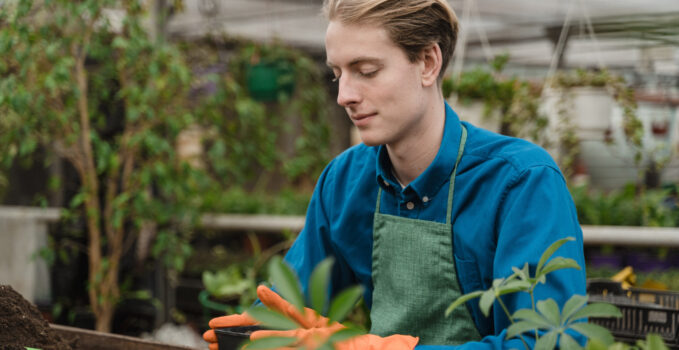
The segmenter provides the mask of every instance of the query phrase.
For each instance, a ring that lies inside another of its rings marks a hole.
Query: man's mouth
[[[351,115],[351,119],[353,122],[357,127],[365,125],[371,118],[372,117],[377,115],[377,113],[362,113],[360,114],[355,114]]]

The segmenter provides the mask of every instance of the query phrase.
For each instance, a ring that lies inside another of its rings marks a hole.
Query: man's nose
[[[352,105],[356,104],[360,102],[360,94],[354,82],[351,81],[347,75],[339,77],[339,83],[337,101],[338,104],[343,107],[348,107]]]

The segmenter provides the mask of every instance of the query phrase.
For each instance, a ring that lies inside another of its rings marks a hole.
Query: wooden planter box
[[[50,327],[63,337],[70,339],[76,337],[79,339],[78,346],[78,350],[197,350],[199,349],[183,346],[169,345],[153,341],[145,340],[138,338],[88,330],[73,327],[51,324]]]

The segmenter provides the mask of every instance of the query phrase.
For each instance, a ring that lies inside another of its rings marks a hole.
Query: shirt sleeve
[[[546,283],[538,285],[534,292],[535,302],[551,298],[555,300],[561,309],[566,301],[574,294],[586,295],[586,283],[582,235],[573,202],[561,173],[550,166],[536,166],[519,173],[508,185],[501,201],[496,218],[496,253],[488,252],[488,259],[493,259],[493,278],[505,278],[513,273],[512,267],[523,267],[527,261],[533,276],[538,262],[545,249],[557,240],[568,237],[574,237],[575,241],[565,243],[552,255],[573,259],[581,266],[580,270],[571,268],[558,270],[547,275]],[[496,301],[488,318],[477,312],[473,312],[477,324],[485,324],[480,328],[492,329],[493,334],[487,335],[480,341],[467,343],[457,346],[417,346],[416,350],[473,349],[525,349],[523,342],[517,338],[506,340],[506,328],[511,324],[500,304]],[[522,308],[533,308],[529,293],[520,292],[505,295],[501,298],[511,314]],[[531,349],[535,338],[528,332],[522,336]],[[478,304],[478,298],[470,302]],[[484,285],[485,290],[491,286]]]
[[[333,204],[334,179],[333,166],[336,160],[332,160],[324,170],[318,180],[308,207],[304,227],[287,253],[284,259],[296,273],[301,284],[304,295],[308,295],[308,282],[314,268],[324,259],[329,256],[335,256],[330,236],[330,227],[329,210]],[[330,295],[334,294],[336,290],[353,283],[350,276],[346,273],[347,267],[341,266],[341,261],[335,260],[330,285]]]

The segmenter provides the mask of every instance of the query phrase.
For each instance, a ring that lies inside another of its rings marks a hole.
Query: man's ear
[[[434,43],[424,48],[420,54],[420,58],[423,65],[423,69],[421,73],[422,81],[423,86],[429,86],[433,85],[437,83],[438,75],[442,68],[442,54],[439,45],[436,43]]]

